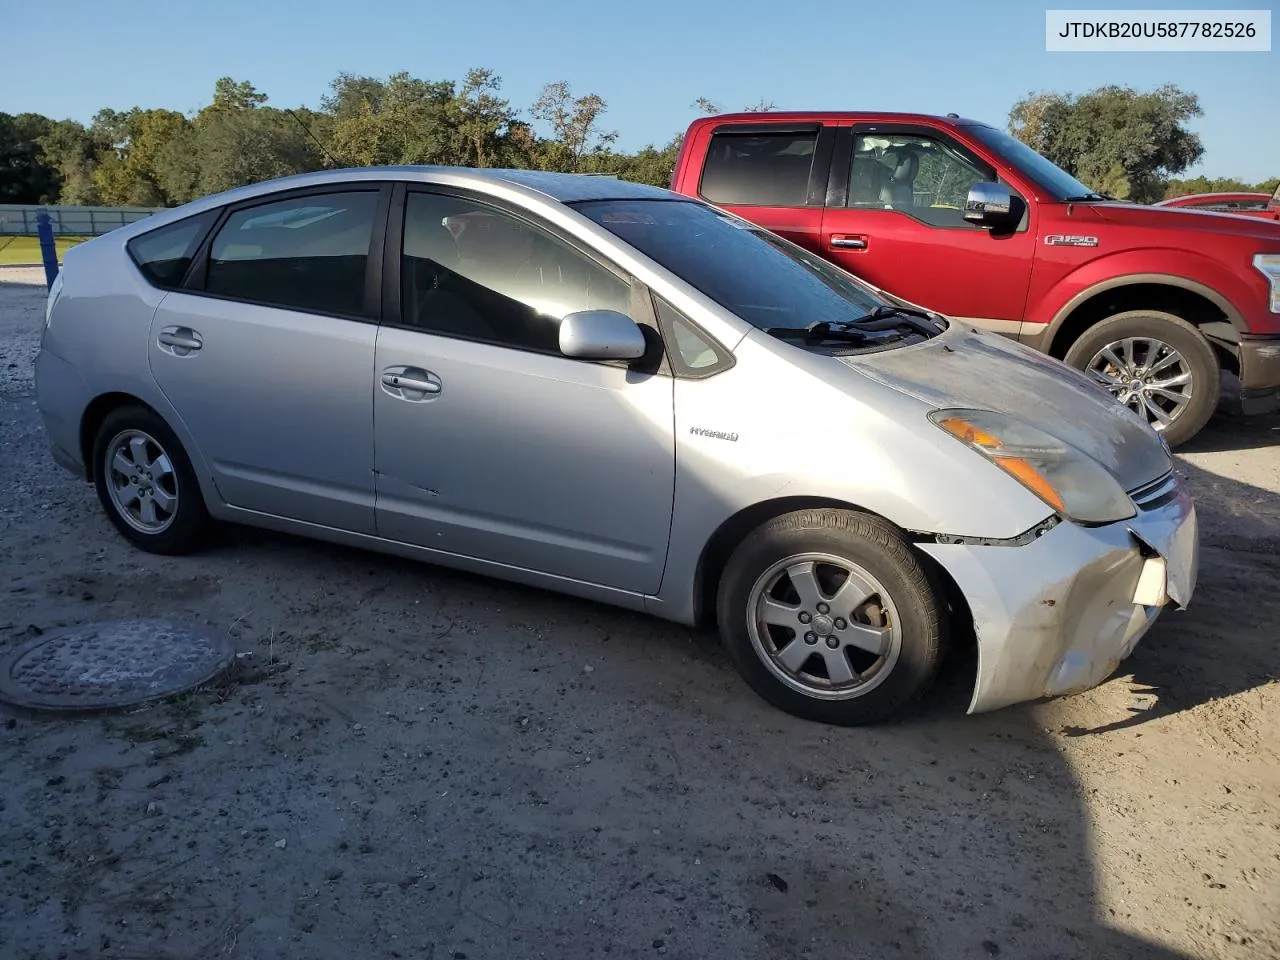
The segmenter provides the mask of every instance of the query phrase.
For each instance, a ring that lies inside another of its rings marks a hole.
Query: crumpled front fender
[[[949,573],[965,597],[972,613],[978,648],[978,670],[969,713],[985,712],[1016,703],[1078,692],[1102,683],[1126,657],[1167,605],[1188,606],[1198,574],[1198,526],[1193,501],[1170,479],[1132,519],[1092,529],[1064,521],[1024,546],[925,543],[919,546]]]

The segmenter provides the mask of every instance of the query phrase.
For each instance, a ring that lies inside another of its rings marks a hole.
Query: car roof
[[[329,185],[378,179],[443,184],[484,188],[499,183],[521,187],[561,202],[613,199],[670,198],[672,193],[665,189],[623,180],[613,176],[502,168],[479,168],[437,165],[387,165],[335,169],[302,174],[265,181],[215,196],[227,196],[231,193],[243,192],[246,196],[314,185]]]
[[[123,242],[136,235],[211,209],[292,190],[379,181],[404,181],[475,190],[494,196],[514,194],[536,202],[550,200],[563,203],[596,200],[671,199],[690,200],[669,190],[607,176],[531,170],[430,165],[389,165],[334,169],[287,176],[235,188],[198,198],[180,206],[166,209],[104,234]]]
[[[872,110],[868,111],[777,111],[726,113],[702,118],[694,121],[694,125],[741,123],[759,124],[766,123],[808,123],[848,121],[894,123],[924,123],[936,125],[968,126],[975,125],[990,126],[983,121],[960,117],[944,116],[931,114]]]
[[[1201,200],[1255,199],[1270,199],[1272,195],[1263,192],[1249,191],[1225,191],[1221,192],[1210,192],[1182,195],[1157,202],[1155,205],[1173,205]]]

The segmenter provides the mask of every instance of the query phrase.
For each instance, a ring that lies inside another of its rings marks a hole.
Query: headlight
[[[1039,497],[1054,510],[1076,522],[1097,524],[1113,522],[1135,516],[1136,508],[1117,480],[1097,462],[1076,448],[1031,425],[1008,416],[989,411],[965,409],[945,409],[931,412],[930,418],[935,424],[983,455]]]
[[[1268,304],[1271,313],[1280,313],[1280,254],[1256,254],[1253,259],[1253,266],[1268,279],[1270,286]]]

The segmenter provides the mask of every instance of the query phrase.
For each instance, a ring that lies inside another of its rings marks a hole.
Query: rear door
[[[154,379],[195,438],[223,499],[234,507],[364,533],[374,533],[372,378],[381,282],[382,248],[390,189],[372,181],[266,196],[230,207],[203,246],[183,288],[167,294],[153,318],[148,357]]]
[[[725,124],[712,129],[697,187],[697,195],[812,251],[821,253],[823,212],[836,128],[816,122]]]
[[[1031,209],[1016,231],[997,235],[962,219],[968,190],[975,182],[999,180],[997,170],[944,131],[926,126],[859,123],[842,130],[834,150],[829,201],[823,220],[821,255],[869,282],[907,301],[1016,337],[1020,328],[1036,249]]]

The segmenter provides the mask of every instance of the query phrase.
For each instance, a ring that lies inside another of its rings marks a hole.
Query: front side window
[[[406,198],[401,269],[401,319],[408,326],[436,333],[479,340],[522,349],[559,353],[559,322],[569,313],[592,309],[607,309],[630,314],[630,283],[538,227],[490,206],[451,196],[413,192]]]
[[[1047,190],[1055,201],[1068,201],[1101,200],[1105,198],[1088,187],[1070,174],[1030,147],[1008,134],[984,124],[968,124],[963,129],[999,157]]]
[[[746,221],[695,201],[643,200],[610,200],[575,203],[575,208],[725,308],[758,328],[802,328],[819,321],[852,321],[885,304],[874,292],[834,265]],[[692,362],[697,364],[698,348],[687,340],[683,346],[678,340],[677,349],[689,349]]]
[[[717,133],[711,138],[700,186],[701,196],[718,205],[805,206],[818,133],[814,131],[801,132]]]
[[[208,211],[134,237],[126,244],[129,254],[145,277],[155,286],[165,289],[173,289],[179,286],[208,227],[216,215],[216,211]]]
[[[995,180],[995,171],[942,140],[922,135],[869,133],[855,136],[847,204],[851,208],[896,210],[935,226],[965,226],[963,213],[969,189],[976,183]]]
[[[212,241],[205,290],[210,293],[261,304],[356,317],[364,312],[367,266],[379,192],[371,190],[313,195],[257,205],[231,213]]]

